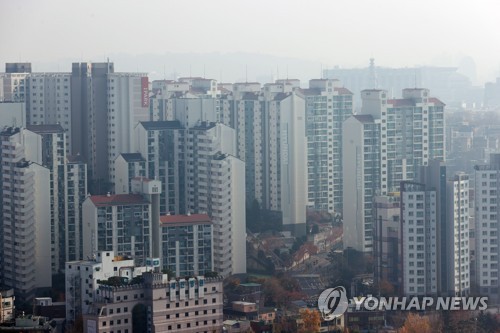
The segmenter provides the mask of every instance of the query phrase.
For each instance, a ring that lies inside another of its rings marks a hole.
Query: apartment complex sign
[[[141,95],[142,107],[149,107],[149,82],[148,77],[141,77]]]

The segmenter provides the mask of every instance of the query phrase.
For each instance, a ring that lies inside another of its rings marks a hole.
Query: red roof
[[[142,195],[136,194],[120,194],[116,195],[95,195],[90,197],[90,200],[97,206],[111,206],[117,205],[140,204],[148,204],[149,202]]]
[[[163,224],[189,223],[204,222],[211,222],[210,217],[206,214],[193,214],[189,215],[168,215],[160,216],[160,222]]]

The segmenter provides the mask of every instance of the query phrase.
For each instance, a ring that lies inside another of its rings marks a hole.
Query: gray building
[[[105,192],[105,182],[109,180],[108,167],[108,105],[107,74],[114,72],[114,64],[109,63],[73,63],[71,77],[71,154],[74,155],[80,154],[88,164],[89,178],[98,183],[94,185],[94,193]]]

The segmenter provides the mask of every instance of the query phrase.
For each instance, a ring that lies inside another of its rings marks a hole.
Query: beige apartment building
[[[101,285],[99,289],[99,297],[87,315],[83,315],[85,332],[108,333],[134,333],[138,328],[147,330],[149,332],[183,332],[188,333],[221,332],[223,323],[223,278],[213,278],[195,277],[176,279],[169,279],[166,274],[148,272],[143,274],[144,282],[140,284],[120,286],[120,287]]]

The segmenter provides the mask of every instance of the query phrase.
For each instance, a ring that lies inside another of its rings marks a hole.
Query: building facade
[[[480,294],[490,296],[490,302],[500,303],[499,287],[499,258],[500,254],[498,245],[499,241],[498,236],[500,232],[499,225],[499,216],[498,209],[500,200],[499,197],[500,191],[499,187],[500,181],[500,154],[490,154],[490,165],[481,165],[475,166],[475,226],[476,224],[475,234],[476,250],[475,248],[476,268],[476,283]]]
[[[438,256],[437,223],[438,216],[437,211],[437,202],[436,191],[432,190],[426,190],[425,184],[409,182],[402,182],[401,187],[401,206],[402,256],[403,258],[402,273],[403,278],[402,282],[403,290],[404,295],[421,296],[438,295]]]
[[[99,297],[88,314],[84,316],[84,331],[107,332],[111,331],[129,333],[143,329],[153,332],[184,332],[188,333],[221,331],[223,324],[223,301],[222,278],[205,278],[201,276],[186,279],[182,278],[177,280],[160,273],[143,273],[144,283],[119,287],[101,286],[99,290]]]
[[[128,281],[146,271],[146,267],[140,267],[136,266],[134,260],[121,256],[115,256],[114,251],[101,251],[96,253],[95,257],[84,260],[70,261],[66,263],[65,275],[66,313],[66,320],[71,323],[81,316],[88,313],[99,294],[99,283],[112,277],[121,277]]]
[[[342,210],[342,123],[353,114],[353,94],[345,88],[341,87],[340,82],[336,80],[316,79],[309,82],[309,89],[301,89],[306,102],[306,121],[308,177],[308,206],[320,211],[339,214]]]
[[[14,290],[20,299],[27,301],[32,299],[37,290],[51,287],[51,227],[50,202],[50,171],[42,165],[42,138],[37,134],[23,128],[8,128],[1,132],[2,196],[0,233],[1,239],[0,244],[1,272],[3,285]]]
[[[162,267],[175,273],[175,277],[195,276],[204,275],[209,272],[213,271],[213,225],[208,214],[190,214],[188,215],[166,215],[160,217],[162,241]]]

